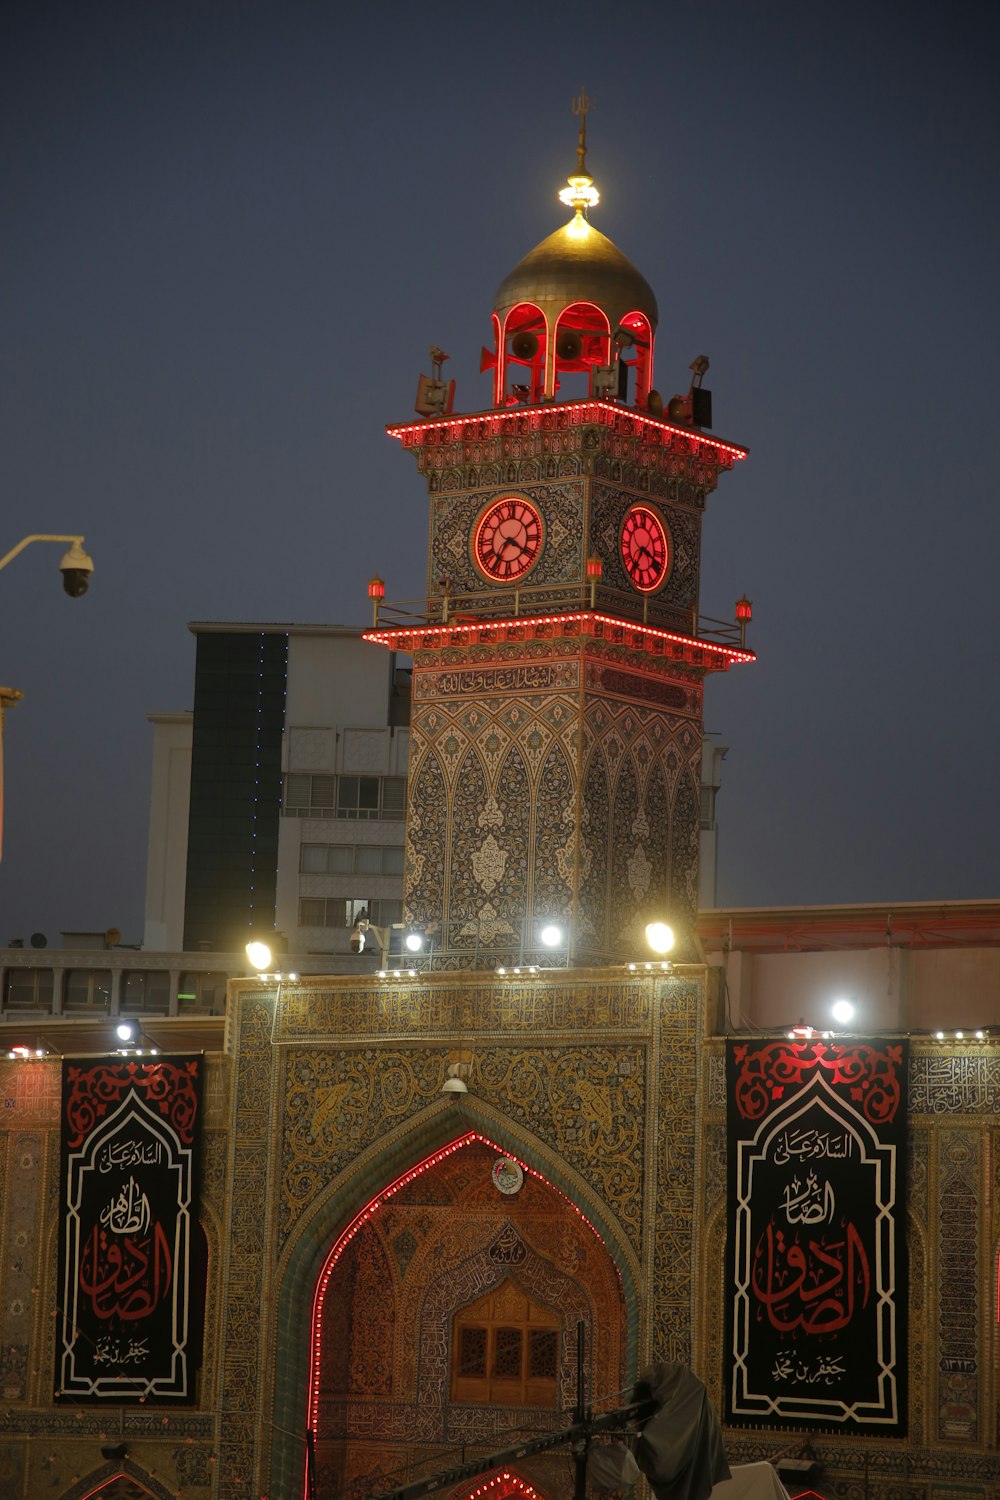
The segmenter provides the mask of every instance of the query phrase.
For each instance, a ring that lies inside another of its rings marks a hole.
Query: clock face
[[[510,495],[492,504],[480,515],[473,538],[473,557],[478,567],[489,579],[500,582],[516,581],[530,569],[539,556],[543,534],[541,515],[533,504],[519,496]]]
[[[666,526],[658,513],[646,506],[638,505],[629,510],[623,524],[621,538],[621,555],[631,582],[639,591],[650,592],[660,588],[666,578],[670,562],[670,545]]]

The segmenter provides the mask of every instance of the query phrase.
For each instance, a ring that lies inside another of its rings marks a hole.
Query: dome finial
[[[568,186],[559,193],[560,201],[574,208],[578,219],[583,218],[585,210],[599,203],[599,194],[594,186],[594,182],[586,167],[586,117],[593,104],[586,93],[585,88],[582,84],[580,94],[572,103],[572,111],[580,120],[577,150],[577,171],[567,179]]]

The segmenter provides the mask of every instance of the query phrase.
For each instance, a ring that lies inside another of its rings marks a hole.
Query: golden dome
[[[647,281],[621,251],[578,212],[575,218],[540,242],[506,277],[497,291],[494,306],[502,325],[507,314],[520,303],[534,304],[553,321],[566,307],[578,302],[594,303],[606,313],[613,330],[629,312],[642,312],[655,330],[658,319],[656,298]]]

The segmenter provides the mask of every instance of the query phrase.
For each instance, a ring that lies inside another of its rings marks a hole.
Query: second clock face
[[[477,523],[473,540],[473,556],[478,567],[489,579],[501,582],[516,581],[530,569],[540,553],[543,533],[541,515],[534,505],[521,497],[511,495],[495,502],[482,513]]]
[[[666,578],[670,562],[669,539],[665,524],[657,513],[648,507],[639,505],[629,510],[623,524],[621,538],[621,552],[624,565],[632,584],[641,591],[650,592],[659,588]]]

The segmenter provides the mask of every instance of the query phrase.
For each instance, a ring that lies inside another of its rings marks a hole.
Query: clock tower
[[[587,217],[599,198],[586,164],[584,97],[576,168],[561,196],[573,216],[532,250],[503,281],[494,300],[492,348],[483,350],[483,367],[493,370],[493,405],[466,416],[452,411],[453,387],[441,380],[442,351],[433,350],[434,378],[420,380],[417,420],[388,429],[413,455],[429,489],[430,511],[427,597],[416,610],[383,603],[381,579],[371,580],[376,619],[368,638],[413,656],[413,686],[404,893],[405,920],[427,934],[437,966],[472,967],[553,962],[599,964],[646,956],[646,924],[668,922],[683,946],[696,910],[704,676],[753,659],[738,625],[699,617],[700,518],[720,473],[746,457],[746,449],[710,435],[710,397],[700,384],[707,360],[695,360],[691,391],[666,405],[653,385],[658,306],[647,280]],[[548,950],[541,933],[554,925],[564,935]]]

